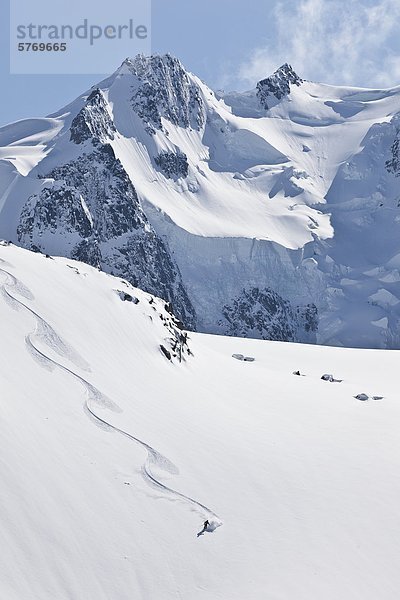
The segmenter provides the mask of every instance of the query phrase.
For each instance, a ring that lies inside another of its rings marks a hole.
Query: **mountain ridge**
[[[217,95],[171,55],[126,59],[115,73],[48,118],[17,123],[0,129],[0,236],[31,249],[78,258],[122,277],[170,301],[187,328],[214,333],[238,332],[242,335],[337,345],[369,347],[400,347],[400,276],[397,266],[399,222],[397,194],[398,154],[397,115],[400,111],[400,88],[377,90],[329,86],[302,80],[287,63],[249,92]],[[302,314],[313,306],[313,329],[288,323],[288,315]],[[139,226],[128,218],[134,204],[141,215]],[[238,308],[244,300],[252,324]],[[51,215],[53,211],[62,213],[54,226]],[[239,320],[232,331],[232,309]],[[113,213],[114,226],[104,228]]]

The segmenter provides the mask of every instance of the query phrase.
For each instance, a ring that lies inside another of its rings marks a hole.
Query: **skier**
[[[203,525],[203,527],[201,531],[197,533],[197,537],[200,537],[207,529],[209,525],[210,524],[208,520],[206,520]]]

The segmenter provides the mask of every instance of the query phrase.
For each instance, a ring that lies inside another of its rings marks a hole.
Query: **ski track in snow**
[[[210,519],[210,531],[214,530],[222,524],[221,520],[213,511],[203,504],[192,498],[165,485],[154,476],[151,470],[151,465],[156,465],[159,469],[172,474],[178,474],[178,470],[174,464],[150,445],[129,433],[111,424],[97,415],[90,404],[95,403],[114,412],[122,412],[119,406],[81,376],[68,367],[60,363],[43,352],[36,345],[33,338],[37,338],[57,354],[73,363],[76,367],[86,371],[90,371],[89,365],[75,350],[65,343],[52,327],[38,314],[23,302],[14,296],[7,288],[7,286],[27,300],[33,300],[34,296],[26,286],[7,270],[0,268],[0,273],[6,276],[6,280],[1,286],[1,292],[6,302],[15,309],[23,308],[35,318],[35,330],[25,336],[25,341],[27,349],[33,357],[43,367],[52,369],[58,368],[71,375],[82,384],[85,389],[87,396],[84,406],[85,412],[95,424],[105,429],[114,431],[134,441],[147,451],[147,457],[142,467],[142,473],[145,480],[151,487],[155,488],[174,499],[188,503],[205,518]],[[0,258],[2,266],[11,266]]]

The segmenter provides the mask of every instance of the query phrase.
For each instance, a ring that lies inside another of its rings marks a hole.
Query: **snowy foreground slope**
[[[396,600],[399,593],[400,521],[398,508],[400,455],[398,386],[394,384],[400,358],[397,351],[347,349],[191,334],[181,363],[173,356],[171,363],[160,350],[160,344],[169,349],[177,331],[165,303],[87,265],[62,258],[52,259],[11,246],[0,245],[1,408],[0,513],[0,596],[9,600],[127,600],[136,599],[278,600],[338,600]],[[361,392],[384,399],[361,402],[353,397]],[[320,380],[322,373],[331,373],[343,383],[331,383]],[[256,358],[254,362],[242,362],[231,357],[235,352]],[[196,536],[206,518],[215,530]],[[298,369],[307,376],[298,378],[291,373]],[[140,302],[123,301],[126,293]]]
[[[302,80],[287,63],[248,92],[217,95],[171,55],[127,58],[115,73],[48,118],[27,119],[0,128],[0,236],[26,248],[77,259],[129,280],[133,284],[171,302],[177,315],[190,330],[257,338],[357,347],[400,348],[400,164],[399,149],[400,87],[378,90],[331,86]]]

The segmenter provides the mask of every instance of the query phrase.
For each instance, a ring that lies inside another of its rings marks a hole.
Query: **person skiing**
[[[209,519],[205,520],[203,526],[202,530],[197,533],[197,537],[199,537],[204,534],[205,531],[207,531],[207,529],[210,524],[208,520]]]

